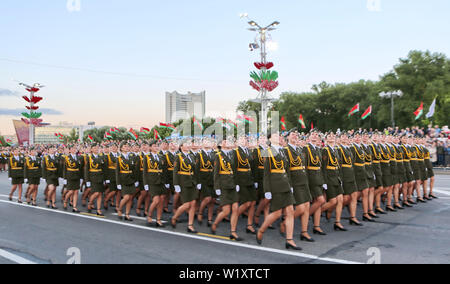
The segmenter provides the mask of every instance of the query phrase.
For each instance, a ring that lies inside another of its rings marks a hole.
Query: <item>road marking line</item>
[[[197,235],[209,237],[214,238],[226,240],[230,240],[230,238],[228,237],[217,235],[208,234],[204,233],[197,233]]]
[[[440,190],[434,189],[433,188],[433,192],[435,192],[446,195],[450,196],[450,192]]]
[[[129,216],[133,219],[137,219],[140,220],[147,221],[147,218],[145,217],[143,217],[131,215]],[[161,220],[161,223],[168,223],[168,221]],[[110,215],[118,216],[118,213],[113,213]]]
[[[343,264],[364,264],[359,262],[330,258],[325,258],[313,255],[295,252],[287,251],[284,250],[258,246],[235,242],[223,240],[207,237],[196,235],[190,235],[172,231],[164,230],[137,225],[126,223],[116,221],[108,219],[102,219],[95,217],[72,213],[56,210],[40,207],[35,207],[24,204],[17,204],[19,203],[4,200],[0,200],[0,203],[4,203],[19,206],[51,212],[56,213],[78,217],[88,219],[120,225],[144,230],[157,232],[176,236],[212,242],[228,245],[246,248],[256,250],[267,252],[275,253],[309,259],[328,262]]]
[[[79,214],[83,215],[95,217],[100,218],[105,218],[105,216],[97,216],[99,215],[88,213],[82,212]]]
[[[36,264],[36,263],[26,259],[22,257],[4,250],[0,249],[0,256],[16,263],[21,264]]]

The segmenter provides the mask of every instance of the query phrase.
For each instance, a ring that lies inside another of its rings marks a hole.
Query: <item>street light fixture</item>
[[[391,98],[391,117],[392,127],[395,128],[394,108],[394,98],[395,96],[399,97],[403,96],[403,95],[402,91],[398,90],[397,91],[381,92],[379,95],[380,97],[385,98]]]

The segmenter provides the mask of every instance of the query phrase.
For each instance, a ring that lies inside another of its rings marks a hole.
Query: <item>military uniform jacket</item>
[[[380,146],[374,143],[373,142],[370,146],[372,150],[373,158],[372,162],[375,175],[378,177],[382,176],[381,165],[382,157],[381,153]]]
[[[48,179],[58,179],[59,175],[59,168],[60,170],[59,164],[59,160],[54,154],[53,157],[49,155],[45,155],[42,160],[42,166],[41,164],[42,170],[42,174],[43,178]]]
[[[164,157],[156,153],[156,159],[153,153],[150,153],[143,156],[143,183],[146,185],[161,185],[166,183],[167,177],[167,166],[165,162]]]
[[[212,187],[214,186],[214,164],[215,152],[213,151],[212,150],[208,153],[203,150],[201,150],[200,152],[199,150],[196,160],[196,168],[195,172],[197,173],[197,181],[199,184],[206,185]]]
[[[61,156],[60,161],[62,164],[63,178],[69,180],[79,180],[83,178],[84,174],[83,175],[84,163],[84,158],[81,156],[76,155],[75,158],[70,154],[68,155]]]
[[[165,184],[168,184],[173,185],[173,175],[175,159],[177,153],[173,153],[169,151],[168,151],[163,155],[167,169],[167,172]]]
[[[306,161],[303,153],[301,148],[297,147],[294,148],[290,143],[284,150],[286,156],[288,161],[288,169],[293,187],[300,186],[308,185],[308,176],[306,170]]]
[[[401,149],[400,145],[394,145],[395,150],[396,162],[397,167],[397,171],[399,175],[404,175],[406,172],[404,162],[404,158],[403,153],[401,150]]]
[[[24,178],[41,178],[42,176],[42,171],[41,167],[42,159],[39,157],[34,157],[28,156],[25,158],[24,173]]]
[[[365,157],[365,153],[362,148],[358,145],[357,144],[353,144],[351,148],[352,153],[354,158],[353,164],[355,173],[356,180],[366,179],[368,176],[366,171],[365,162],[366,164]]]
[[[396,158],[396,152],[395,147],[391,144],[387,144],[387,148],[390,158],[391,174],[393,175],[397,175],[398,173]]]
[[[20,154],[17,158],[12,155],[8,158],[8,177],[13,178],[20,178],[24,177],[24,170],[25,158],[21,155]]]
[[[309,183],[312,186],[318,186],[322,187],[324,180],[323,175],[321,169],[322,165],[321,162],[322,158],[320,148],[316,147],[309,143],[306,147],[303,148],[303,152],[305,156],[306,160],[306,167],[308,175]]]
[[[114,153],[109,153],[104,156],[105,158],[105,171],[104,169],[105,180],[114,181],[115,181],[116,178],[115,175],[117,164],[117,158],[118,154],[117,153],[113,154]]]
[[[268,157],[265,158],[264,168],[264,172],[263,185],[265,193],[269,192],[274,193],[283,193],[291,191],[291,183],[289,171],[288,172],[289,163],[286,157],[283,152],[283,147],[278,150],[274,147],[270,147],[267,151],[268,151]]]
[[[371,179],[374,178],[375,174],[373,163],[373,156],[372,148],[368,145],[364,145],[364,144],[360,146],[363,150],[365,154],[365,165],[367,178]]]
[[[216,190],[221,189],[219,190],[235,189],[236,185],[234,177],[233,165],[232,153],[229,152],[229,155],[222,151],[217,151],[214,162],[214,189]]]
[[[239,147],[233,151],[233,159],[235,162],[233,166],[234,175],[236,184],[242,186],[248,186],[253,185],[253,177],[251,165],[251,156],[249,150]]]
[[[391,166],[390,162],[391,158],[389,154],[389,150],[388,150],[386,145],[384,144],[380,144],[380,152],[382,160],[381,161],[381,167],[382,175],[384,176],[388,176],[392,175],[391,170]]]
[[[137,177],[136,170],[136,158],[133,154],[129,153],[126,158],[125,154],[120,154],[117,158],[117,165],[115,173],[116,183],[118,185],[123,185],[128,186],[135,185],[133,184],[137,181],[136,178]]]
[[[338,153],[339,163],[341,166],[341,177],[344,183],[351,183],[355,182],[355,174],[353,164],[353,157],[352,152],[350,148],[345,146],[339,146],[337,151]]]
[[[108,158],[104,155],[99,155],[95,156],[94,154],[89,154],[86,158],[87,162],[84,169],[84,178],[87,182],[96,183],[102,183],[105,179],[105,174],[107,167],[107,163],[106,158]]]
[[[266,150],[264,150],[260,145],[259,147],[253,150],[252,166],[253,170],[252,169],[253,175],[253,180],[259,184],[263,184],[264,168],[264,154]]]
[[[406,172],[411,173],[412,173],[411,161],[412,155],[410,151],[409,152],[409,147],[406,145],[400,145],[400,147],[399,149],[402,154],[403,158],[403,162],[405,169]]]
[[[183,188],[184,187],[196,187],[197,183],[195,177],[196,179],[195,172],[195,157],[190,154],[185,154],[181,152],[175,157],[175,161],[173,175],[173,181],[174,185],[178,185]]]
[[[327,146],[322,149],[322,165],[323,165],[322,169],[325,183],[330,186],[338,186],[341,184],[340,173],[340,169],[338,155],[336,149],[330,146]]]

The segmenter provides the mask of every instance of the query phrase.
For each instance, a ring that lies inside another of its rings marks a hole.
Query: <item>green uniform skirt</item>
[[[344,195],[351,195],[353,193],[358,191],[358,189],[355,181],[351,182],[345,182],[343,183],[343,187]]]
[[[11,184],[14,185],[22,184],[24,183],[24,179],[23,177],[20,177],[16,178],[12,178]]]
[[[345,193],[340,185],[334,185],[332,186],[328,186],[326,191],[327,201],[331,200],[331,199],[335,198],[340,195],[342,195]]]
[[[213,187],[211,186],[205,185],[203,183],[201,188],[200,195],[200,199],[203,200],[205,198],[210,197],[214,197],[215,195],[215,193]]]
[[[105,192],[105,188],[103,183],[92,183],[91,181],[91,189],[93,193],[103,193]]]
[[[295,204],[295,202],[294,195],[289,191],[290,192],[276,193],[272,193],[272,198],[270,202],[270,210],[273,212],[277,211],[284,208]]]
[[[365,189],[369,188],[369,186],[368,182],[366,178],[362,179],[356,179],[356,182],[358,191],[361,191]]]
[[[66,189],[69,190],[79,190],[80,188],[80,180],[78,179],[74,179],[76,180],[67,180],[67,182]]]
[[[313,186],[309,185],[310,193],[313,199],[315,199],[323,195],[323,187],[318,185]]]
[[[239,202],[239,196],[235,188],[231,188],[233,189],[227,189],[221,190],[220,200],[220,204],[221,206],[230,205]]]
[[[257,196],[258,200],[266,199],[265,198],[264,193],[264,189],[262,181],[261,183],[258,183]]]
[[[110,179],[110,183],[108,184],[107,184],[111,193],[112,192],[118,191],[116,182],[111,180]]]
[[[134,184],[130,184],[132,185],[122,185],[122,191],[121,189],[122,196],[127,195],[134,195],[136,192],[136,188]]]
[[[248,185],[250,186],[240,186],[240,190],[238,194],[239,196],[239,202],[242,204],[248,202],[252,202],[257,200],[257,192],[253,185]]]
[[[294,194],[295,206],[297,206],[312,201],[312,197],[308,185],[303,185],[299,186],[294,186]]]
[[[149,192],[152,198],[158,196],[165,195],[168,190],[166,189],[164,185],[160,184],[161,185],[149,185]]]
[[[40,178],[28,178],[28,184],[31,185],[39,185],[40,183]]]
[[[373,177],[368,179],[368,184],[370,188],[374,188],[377,187],[376,179]]]
[[[383,175],[382,177],[383,187],[389,187],[393,185],[393,182],[392,175],[388,174],[389,175]]]
[[[58,185],[59,187],[59,182],[57,178],[53,179],[46,179],[47,186],[48,185],[53,185],[57,187]]]
[[[184,204],[192,201],[198,199],[199,195],[199,190],[196,188],[192,186],[193,187],[183,187],[182,186],[180,195],[181,201]]]

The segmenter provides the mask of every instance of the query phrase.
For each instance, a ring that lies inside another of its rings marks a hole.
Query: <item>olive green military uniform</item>
[[[428,178],[430,178],[434,176],[434,173],[432,164],[430,160],[430,153],[427,147],[422,146],[422,147],[424,154],[424,159],[427,175]]]
[[[417,155],[418,166],[420,173],[421,179],[422,181],[426,181],[428,178],[427,167],[426,169],[425,162],[425,154],[422,147],[419,145],[415,145],[414,148],[416,149]]]
[[[163,158],[163,157],[157,154],[150,153],[143,156],[143,182],[144,188],[148,185],[148,190],[152,198],[166,194],[167,190],[165,187],[165,184],[167,172],[167,167]]]
[[[339,162],[341,166],[341,170],[340,174],[343,182],[343,187],[344,195],[350,195],[358,190],[356,183],[355,174],[353,165],[352,160],[353,162],[353,157],[352,152],[350,148],[342,145],[343,146],[339,146],[338,151]]]
[[[109,184],[109,190],[112,191],[118,191],[117,186],[115,174],[117,166],[117,158],[118,154],[116,153],[110,153],[105,155],[105,164],[104,175],[106,184]]]
[[[322,166],[323,164],[322,170],[324,178],[325,184],[327,185],[326,194],[328,201],[344,193],[342,186],[342,181],[340,177],[340,170],[339,161],[336,149],[330,146],[327,146],[322,149]]]
[[[31,185],[39,185],[40,183],[40,179],[42,176],[42,171],[41,167],[42,159],[38,157],[27,156],[25,159],[24,172],[24,178],[28,180],[28,184]]]
[[[17,157],[11,155],[8,160],[8,177],[12,179],[11,183],[14,185],[23,184],[24,182],[24,169],[25,159],[24,157],[20,155]]]
[[[365,156],[365,166],[367,179],[369,187],[370,188],[375,188],[376,186],[376,179],[375,172],[373,164],[373,156],[372,148],[368,145],[363,144],[362,143],[361,148],[364,152]]]
[[[395,154],[396,158],[397,168],[399,183],[402,184],[407,182],[406,171],[404,160],[404,156],[402,151],[401,150],[401,146],[399,145],[394,145],[395,149]]]
[[[83,173],[84,165],[84,158],[80,156],[72,156],[70,153],[69,155],[65,155],[61,157],[61,161],[63,168],[63,178],[67,181],[66,190],[79,190],[81,181],[84,175]]]
[[[231,150],[227,154],[223,151],[217,151],[214,162],[214,190],[221,190],[220,201],[220,206],[230,205],[239,202],[239,196],[236,190],[236,186],[233,169],[232,163],[233,163]]]
[[[215,155],[215,152],[211,150],[211,151],[207,152],[203,150],[200,150],[196,158],[196,168],[195,172],[197,173],[197,180],[198,184],[201,184],[200,197],[201,200],[208,197],[212,197],[215,198],[214,185],[214,175],[213,171],[214,167],[213,167]]]
[[[53,156],[47,155],[45,155],[42,161],[42,169],[43,173],[42,175],[43,177],[46,181],[47,185],[53,185],[57,187],[59,184],[58,180],[60,168],[59,166],[59,162],[58,158],[54,155]]]
[[[313,144],[309,144],[303,148],[303,152],[306,160],[306,171],[307,169],[309,187],[312,198],[315,199],[323,195],[323,188],[324,180],[321,168],[322,167],[321,160],[321,152],[319,148],[312,145]]]
[[[405,174],[406,182],[410,182],[414,180],[413,175],[411,164],[411,161],[412,155],[409,150],[407,146],[401,144],[399,149],[402,154],[403,158],[403,163],[405,170]]]
[[[381,143],[380,148],[380,152],[382,160],[380,166],[381,164],[382,177],[383,187],[389,187],[393,185],[393,181],[391,169],[391,162],[390,164],[391,158],[389,152],[386,145]]]
[[[292,185],[294,192],[295,206],[297,206],[312,201],[312,198],[308,182],[308,176],[306,170],[306,160],[302,151],[299,147],[293,146],[289,144],[285,149],[285,155],[288,160],[288,166],[287,168],[291,179]]]
[[[372,165],[375,176],[375,188],[378,188],[383,186],[382,177],[382,170],[381,168],[382,158],[380,146],[374,143],[373,143],[369,146],[371,147],[373,156],[372,157]]]
[[[169,184],[170,188],[166,193],[168,196],[170,192],[173,193],[174,193],[173,175],[175,158],[177,154],[176,152],[174,153],[167,151],[164,155],[165,163],[167,168],[167,172],[165,184]]]
[[[257,192],[254,186],[253,175],[251,165],[251,159],[250,150],[239,147],[233,151],[233,158],[235,162],[233,165],[234,176],[236,185],[239,185],[239,201],[241,204],[243,203],[255,201],[257,200]]]
[[[122,195],[132,195],[136,193],[136,188],[135,186],[137,174],[136,173],[136,157],[130,153],[126,156],[121,153],[117,158],[117,165],[115,173],[117,186],[121,185],[121,191]]]
[[[87,163],[85,166],[84,174],[84,178],[86,182],[90,182],[92,192],[104,193],[105,191],[104,182],[105,178],[105,174],[107,166],[106,156],[102,155],[89,154],[87,157]]]
[[[191,154],[185,154],[181,152],[176,156],[175,161],[173,175],[173,179],[174,185],[179,185],[181,189],[180,196],[182,204],[196,200],[199,196],[199,192],[197,188],[197,184],[195,172],[195,157]]]
[[[359,191],[369,188],[367,171],[366,170],[365,152],[364,151],[359,145],[355,144],[353,144],[351,148],[352,153],[354,158],[353,164],[355,173],[355,178],[358,190]]]
[[[253,156],[252,163],[253,171],[252,169],[253,174],[253,178],[254,182],[258,184],[257,192],[257,196],[258,200],[264,199],[263,179],[264,173],[264,163],[263,152],[265,151],[260,145],[259,147],[253,150]]]

